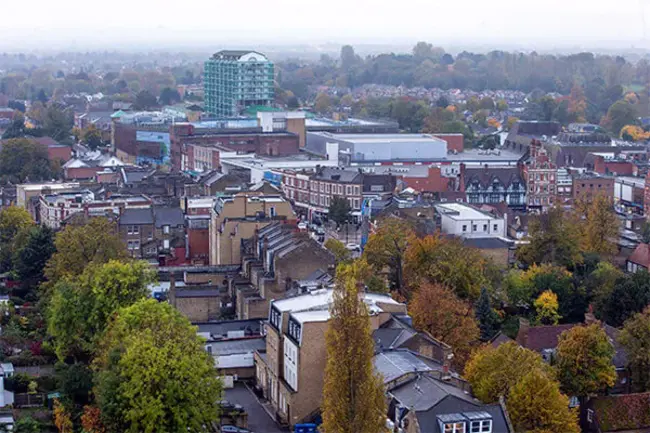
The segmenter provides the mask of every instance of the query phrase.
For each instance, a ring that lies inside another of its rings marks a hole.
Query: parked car
[[[355,243],[348,243],[346,246],[347,250],[355,252],[360,252],[361,250],[360,245]]]
[[[222,425],[221,428],[221,433],[252,433],[250,430],[230,425]]]

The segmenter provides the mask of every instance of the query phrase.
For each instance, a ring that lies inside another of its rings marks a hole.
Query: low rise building
[[[330,317],[329,307],[332,303],[333,289],[321,289],[296,297],[272,301],[267,322],[265,326],[266,340],[266,350],[255,352],[256,378],[256,385],[267,400],[281,422],[293,426],[310,419],[318,413],[321,404],[326,357],[325,335]],[[369,307],[372,330],[376,329],[391,319],[393,313],[406,314],[406,306],[385,295],[364,293],[364,301]]]
[[[295,223],[296,216],[289,201],[278,195],[260,195],[253,193],[240,193],[236,195],[220,197],[211,211],[211,217],[209,229],[210,243],[210,265],[216,265],[233,264],[238,266],[241,262],[241,239],[250,239],[256,231],[275,221],[281,221],[285,223]]]
[[[460,203],[441,203],[436,205],[436,209],[440,217],[440,225],[441,231],[445,234],[466,238],[492,238],[507,237],[505,218],[486,212],[480,210],[474,207]]]
[[[614,199],[614,190],[615,178],[610,176],[604,176],[591,172],[584,172],[573,177],[573,199],[576,200],[580,199],[589,202],[597,195],[601,195],[613,201]]]
[[[506,203],[509,207],[518,208],[522,208],[526,206],[526,185],[524,180],[521,175],[520,168],[516,166],[502,167],[463,167],[462,175],[464,179],[464,190],[466,198],[466,202],[473,205]]]
[[[526,200],[528,208],[542,211],[546,210],[554,204],[556,198],[557,188],[557,167],[549,158],[540,141],[533,139],[529,147],[530,157],[523,168],[523,175],[527,188]]]

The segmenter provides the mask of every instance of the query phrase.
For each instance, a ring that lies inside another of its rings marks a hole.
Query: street
[[[240,405],[245,409],[248,414],[248,429],[254,433],[284,433],[285,431],[279,428],[273,420],[260,404],[254,394],[242,383],[236,383],[234,388],[225,390],[225,399],[231,403]]]

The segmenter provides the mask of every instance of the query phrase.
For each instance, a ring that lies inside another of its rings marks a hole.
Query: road
[[[234,388],[225,390],[225,399],[234,404],[239,404],[245,409],[248,414],[248,429],[255,433],[286,433],[286,431],[279,428],[274,421],[263,408],[251,391],[247,389],[243,383],[236,383]]]

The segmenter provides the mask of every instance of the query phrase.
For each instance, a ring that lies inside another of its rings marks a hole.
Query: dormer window
[[[491,433],[492,429],[492,420],[483,420],[479,421],[472,421],[471,424],[470,429],[470,433]]]
[[[463,422],[459,422],[457,423],[448,423],[444,425],[444,433],[465,433],[465,423]]]

